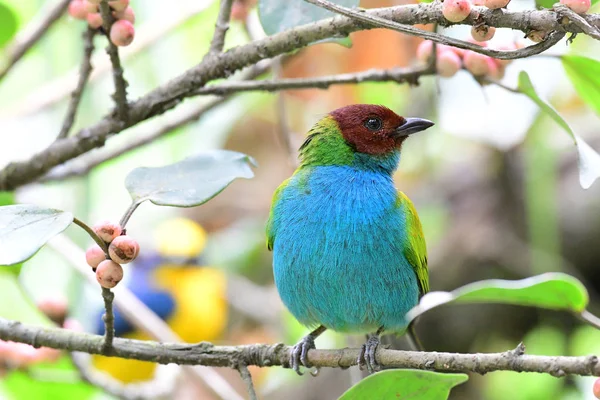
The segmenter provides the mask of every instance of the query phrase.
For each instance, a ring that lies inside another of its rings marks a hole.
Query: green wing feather
[[[272,199],[272,203],[267,223],[266,230],[267,247],[270,252],[273,248],[274,243],[276,230],[274,224],[275,226],[275,208],[281,197],[283,191],[288,185],[291,178],[286,179],[275,191]]]
[[[404,193],[399,192],[398,202],[406,214],[406,220],[408,231],[408,237],[405,245],[404,254],[416,273],[420,289],[420,294],[423,295],[429,291],[429,277],[427,265],[427,250],[421,223],[416,210],[410,199]]]

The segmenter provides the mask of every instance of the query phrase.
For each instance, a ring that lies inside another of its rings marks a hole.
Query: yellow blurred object
[[[203,251],[206,244],[206,232],[200,225],[193,221],[185,218],[177,218],[168,220],[160,224],[155,232],[155,241],[157,245],[157,250],[162,256],[169,257],[175,257],[190,258],[195,257]]]

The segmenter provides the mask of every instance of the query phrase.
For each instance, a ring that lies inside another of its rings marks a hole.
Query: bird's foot
[[[290,355],[290,367],[299,375],[304,375],[300,370],[300,365],[301,365],[307,368],[312,368],[308,361],[308,351],[315,348],[315,338],[313,335],[309,334],[294,346]],[[316,376],[320,370],[317,367],[316,372],[311,372],[311,375]]]
[[[374,334],[369,336],[367,340],[362,346],[357,361],[358,366],[362,371],[365,365],[369,373],[373,373],[381,369],[381,365],[379,363],[376,359],[376,353],[377,349],[380,344],[380,338],[378,334]]]

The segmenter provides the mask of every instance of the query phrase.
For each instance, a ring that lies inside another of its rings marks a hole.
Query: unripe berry
[[[488,71],[487,76],[493,80],[500,80],[504,77],[505,71],[503,67],[499,65],[498,60],[492,59],[494,58],[487,57],[486,60],[488,67]]]
[[[576,13],[581,14],[585,13],[590,9],[591,5],[591,1],[589,0],[560,0],[560,3],[566,6]]]
[[[117,11],[122,11],[126,9],[129,5],[129,0],[115,0],[113,1],[108,1],[109,6],[114,10]]]
[[[531,30],[533,31],[528,32],[526,37],[530,40],[537,43],[544,41],[547,37],[549,33],[542,31]]]
[[[89,26],[94,29],[97,29],[101,27],[103,22],[102,17],[100,13],[94,12],[96,13],[91,13],[87,14],[87,19],[86,17]]]
[[[113,15],[116,19],[121,20],[121,19],[126,20],[132,23],[133,25],[135,22],[135,15],[133,10],[131,7],[127,7],[125,10],[121,11],[115,11],[114,10]]]
[[[87,12],[90,13],[97,13],[99,10],[98,4],[93,4],[95,3],[86,0],[82,0],[86,9]]]
[[[448,21],[453,22],[460,22],[464,20],[469,16],[471,9],[471,4],[470,0],[444,0],[443,5],[442,11],[443,15]]]
[[[451,77],[455,75],[461,67],[461,59],[456,53],[451,50],[445,50],[440,53],[437,59],[437,70],[440,76],[445,77]]]
[[[488,8],[493,9],[497,9],[505,7],[509,4],[510,0],[484,0],[484,5]]]
[[[77,320],[72,318],[67,318],[63,324],[63,328],[66,329],[79,332],[83,332],[84,328],[81,323]]]
[[[114,287],[122,280],[123,276],[123,271],[122,266],[118,264],[111,260],[106,260],[98,265],[96,272],[96,278],[98,282],[102,287],[110,289]]]
[[[231,13],[231,19],[235,21],[244,21],[248,18],[249,9],[248,5],[245,2],[237,0],[232,4]]]
[[[471,51],[467,51],[464,56],[463,61],[465,68],[469,71],[475,76],[483,76],[489,73],[489,67],[487,61],[488,57],[484,55]]]
[[[38,301],[37,305],[38,309],[54,322],[60,325],[62,325],[66,317],[68,309],[68,302],[66,298],[59,296],[55,296],[44,298]]]
[[[86,261],[90,267],[95,270],[100,263],[106,259],[106,256],[103,250],[97,245],[93,245],[87,250],[85,254],[86,258]]]
[[[492,39],[495,33],[496,28],[485,25],[481,25],[479,26],[473,26],[471,29],[471,34],[474,40],[480,42],[484,42]]]
[[[109,255],[111,259],[117,263],[121,264],[125,264],[130,262],[134,260],[137,256],[140,248],[138,243],[136,240],[124,235],[118,237],[113,240],[109,247]]]
[[[134,28],[131,22],[123,19],[115,22],[112,26],[110,32],[110,40],[117,46],[127,46],[133,41],[135,32]]]
[[[77,19],[84,20],[86,19],[88,13],[85,5],[83,0],[72,0],[69,4],[68,8],[68,12],[70,16]]]
[[[93,229],[96,234],[105,242],[109,243],[121,234],[122,230],[118,224],[113,223],[109,221],[104,221],[95,225],[94,225]]]

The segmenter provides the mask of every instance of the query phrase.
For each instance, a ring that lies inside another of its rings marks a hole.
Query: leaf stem
[[[108,257],[108,248],[105,242],[86,224],[82,221],[74,217],[73,222],[74,223],[82,228],[100,247],[104,252],[107,257]]]
[[[125,231],[125,229],[126,225],[134,212],[141,203],[139,200],[137,201],[133,201],[129,208],[126,211],[122,217],[119,224],[122,230]]]

